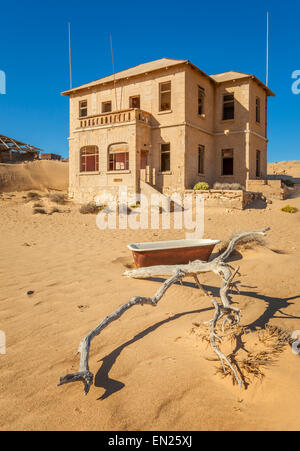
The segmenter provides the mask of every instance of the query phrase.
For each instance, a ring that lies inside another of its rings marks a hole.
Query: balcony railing
[[[101,126],[107,126],[121,123],[136,122],[140,122],[151,125],[150,120],[150,113],[144,111],[139,109],[127,109],[123,110],[117,111],[95,115],[80,119],[80,128],[85,128]]]

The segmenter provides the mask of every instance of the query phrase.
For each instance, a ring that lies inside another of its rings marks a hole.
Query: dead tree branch
[[[105,317],[95,328],[84,337],[79,346],[80,360],[79,372],[66,375],[60,378],[59,386],[60,385],[81,380],[84,384],[84,390],[85,396],[89,391],[94,379],[93,373],[89,369],[89,354],[92,339],[111,323],[122,316],[126,311],[135,305],[142,305],[147,304],[155,306],[173,284],[179,281],[181,282],[183,278],[189,276],[194,278],[199,288],[206,293],[199,281],[197,276],[202,273],[213,272],[221,278],[220,296],[222,304],[220,306],[214,298],[212,301],[216,310],[214,318],[210,322],[210,332],[211,344],[214,351],[219,357],[225,371],[224,361],[229,366],[237,381],[241,387],[242,383],[236,371],[227,358],[220,350],[215,340],[220,339],[217,335],[216,330],[217,324],[220,318],[225,316],[223,323],[223,330],[227,322],[239,322],[239,310],[230,306],[230,301],[227,295],[228,290],[233,286],[237,288],[233,280],[238,271],[239,267],[232,272],[233,267],[224,262],[230,255],[239,241],[252,236],[261,235],[265,236],[265,232],[270,228],[266,228],[260,231],[243,233],[236,235],[230,242],[226,250],[220,255],[211,261],[207,262],[197,260],[184,265],[169,265],[146,267],[128,271],[124,273],[127,277],[140,278],[146,278],[156,276],[165,276],[169,277],[161,286],[152,298],[137,296],[133,297],[126,303],[120,307],[113,313]]]

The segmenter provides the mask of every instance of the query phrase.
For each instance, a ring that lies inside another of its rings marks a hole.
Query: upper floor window
[[[128,144],[126,143],[120,143],[118,144],[114,144],[109,147],[108,156],[109,164],[108,162],[108,167],[109,171],[128,170],[129,170],[129,153]]]
[[[112,102],[110,101],[105,101],[107,102],[102,102],[102,113],[107,113],[112,111]]]
[[[165,144],[161,144],[161,172],[171,171],[170,170],[170,143],[163,143]]]
[[[201,115],[204,113],[204,103],[205,93],[205,89],[200,86],[198,86],[198,114]]]
[[[223,114],[222,119],[225,120],[234,119],[234,94],[226,94],[224,95],[223,96]]]
[[[162,111],[166,111],[171,109],[171,82],[163,82],[165,83],[160,83],[159,88],[159,102],[160,102],[159,106],[159,110]]]
[[[132,96],[130,97],[129,98],[129,107],[131,108],[135,108],[140,109],[140,96]]]
[[[224,149],[226,150],[222,150],[222,175],[233,175],[234,171],[234,166],[233,149]]]
[[[256,100],[256,122],[259,123],[260,123],[260,110],[261,112],[260,105],[260,98],[257,97]]]
[[[87,115],[87,100],[83,100],[79,102],[79,117],[86,117]]]
[[[200,174],[204,174],[204,157],[205,147],[203,145],[199,145],[198,148],[198,173]]]
[[[97,146],[85,146],[80,149],[80,172],[95,172],[99,170],[99,151]]]

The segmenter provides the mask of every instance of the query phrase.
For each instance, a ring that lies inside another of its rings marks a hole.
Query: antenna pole
[[[116,87],[115,73],[114,64],[114,60],[113,51],[112,40],[112,36],[110,33],[110,45],[111,49],[112,63],[113,70],[114,84],[115,100],[115,104],[117,109],[117,104]]]
[[[71,52],[71,36],[70,21],[68,24],[69,40],[69,60],[70,76],[70,87],[72,90],[72,69]]]
[[[266,85],[268,88],[269,68],[269,33],[269,12],[267,12],[267,34],[266,51]]]

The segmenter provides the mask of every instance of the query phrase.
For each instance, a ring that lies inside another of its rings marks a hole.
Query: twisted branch
[[[210,322],[210,332],[211,344],[214,351],[220,359],[225,372],[224,362],[229,366],[237,381],[241,387],[242,383],[236,371],[227,358],[220,350],[216,343],[216,339],[220,339],[216,332],[217,323],[221,317],[226,316],[223,322],[223,330],[227,322],[239,322],[239,310],[230,306],[230,301],[227,296],[228,290],[233,286],[237,289],[236,284],[232,280],[238,272],[238,267],[231,273],[232,266],[224,262],[230,255],[239,241],[245,238],[257,235],[261,235],[265,236],[265,232],[270,228],[266,228],[260,231],[243,233],[236,235],[230,242],[226,250],[220,255],[211,261],[207,262],[197,260],[184,265],[166,265],[147,267],[129,271],[125,271],[124,276],[136,278],[144,278],[156,276],[168,276],[169,278],[162,284],[153,297],[145,297],[137,296],[133,297],[127,302],[120,307],[113,313],[105,317],[95,328],[84,337],[79,346],[78,352],[80,353],[80,365],[79,372],[66,375],[60,378],[59,385],[63,385],[71,382],[80,381],[84,382],[84,391],[85,395],[88,393],[93,382],[94,377],[92,372],[90,372],[88,363],[91,341],[96,336],[111,323],[122,316],[126,311],[135,305],[142,305],[147,304],[155,306],[173,284],[177,282],[182,282],[183,278],[189,276],[194,278],[199,288],[207,294],[200,283],[197,276],[201,273],[213,272],[221,278],[220,297],[222,304],[220,306],[214,298],[212,301],[216,310],[214,318]]]

